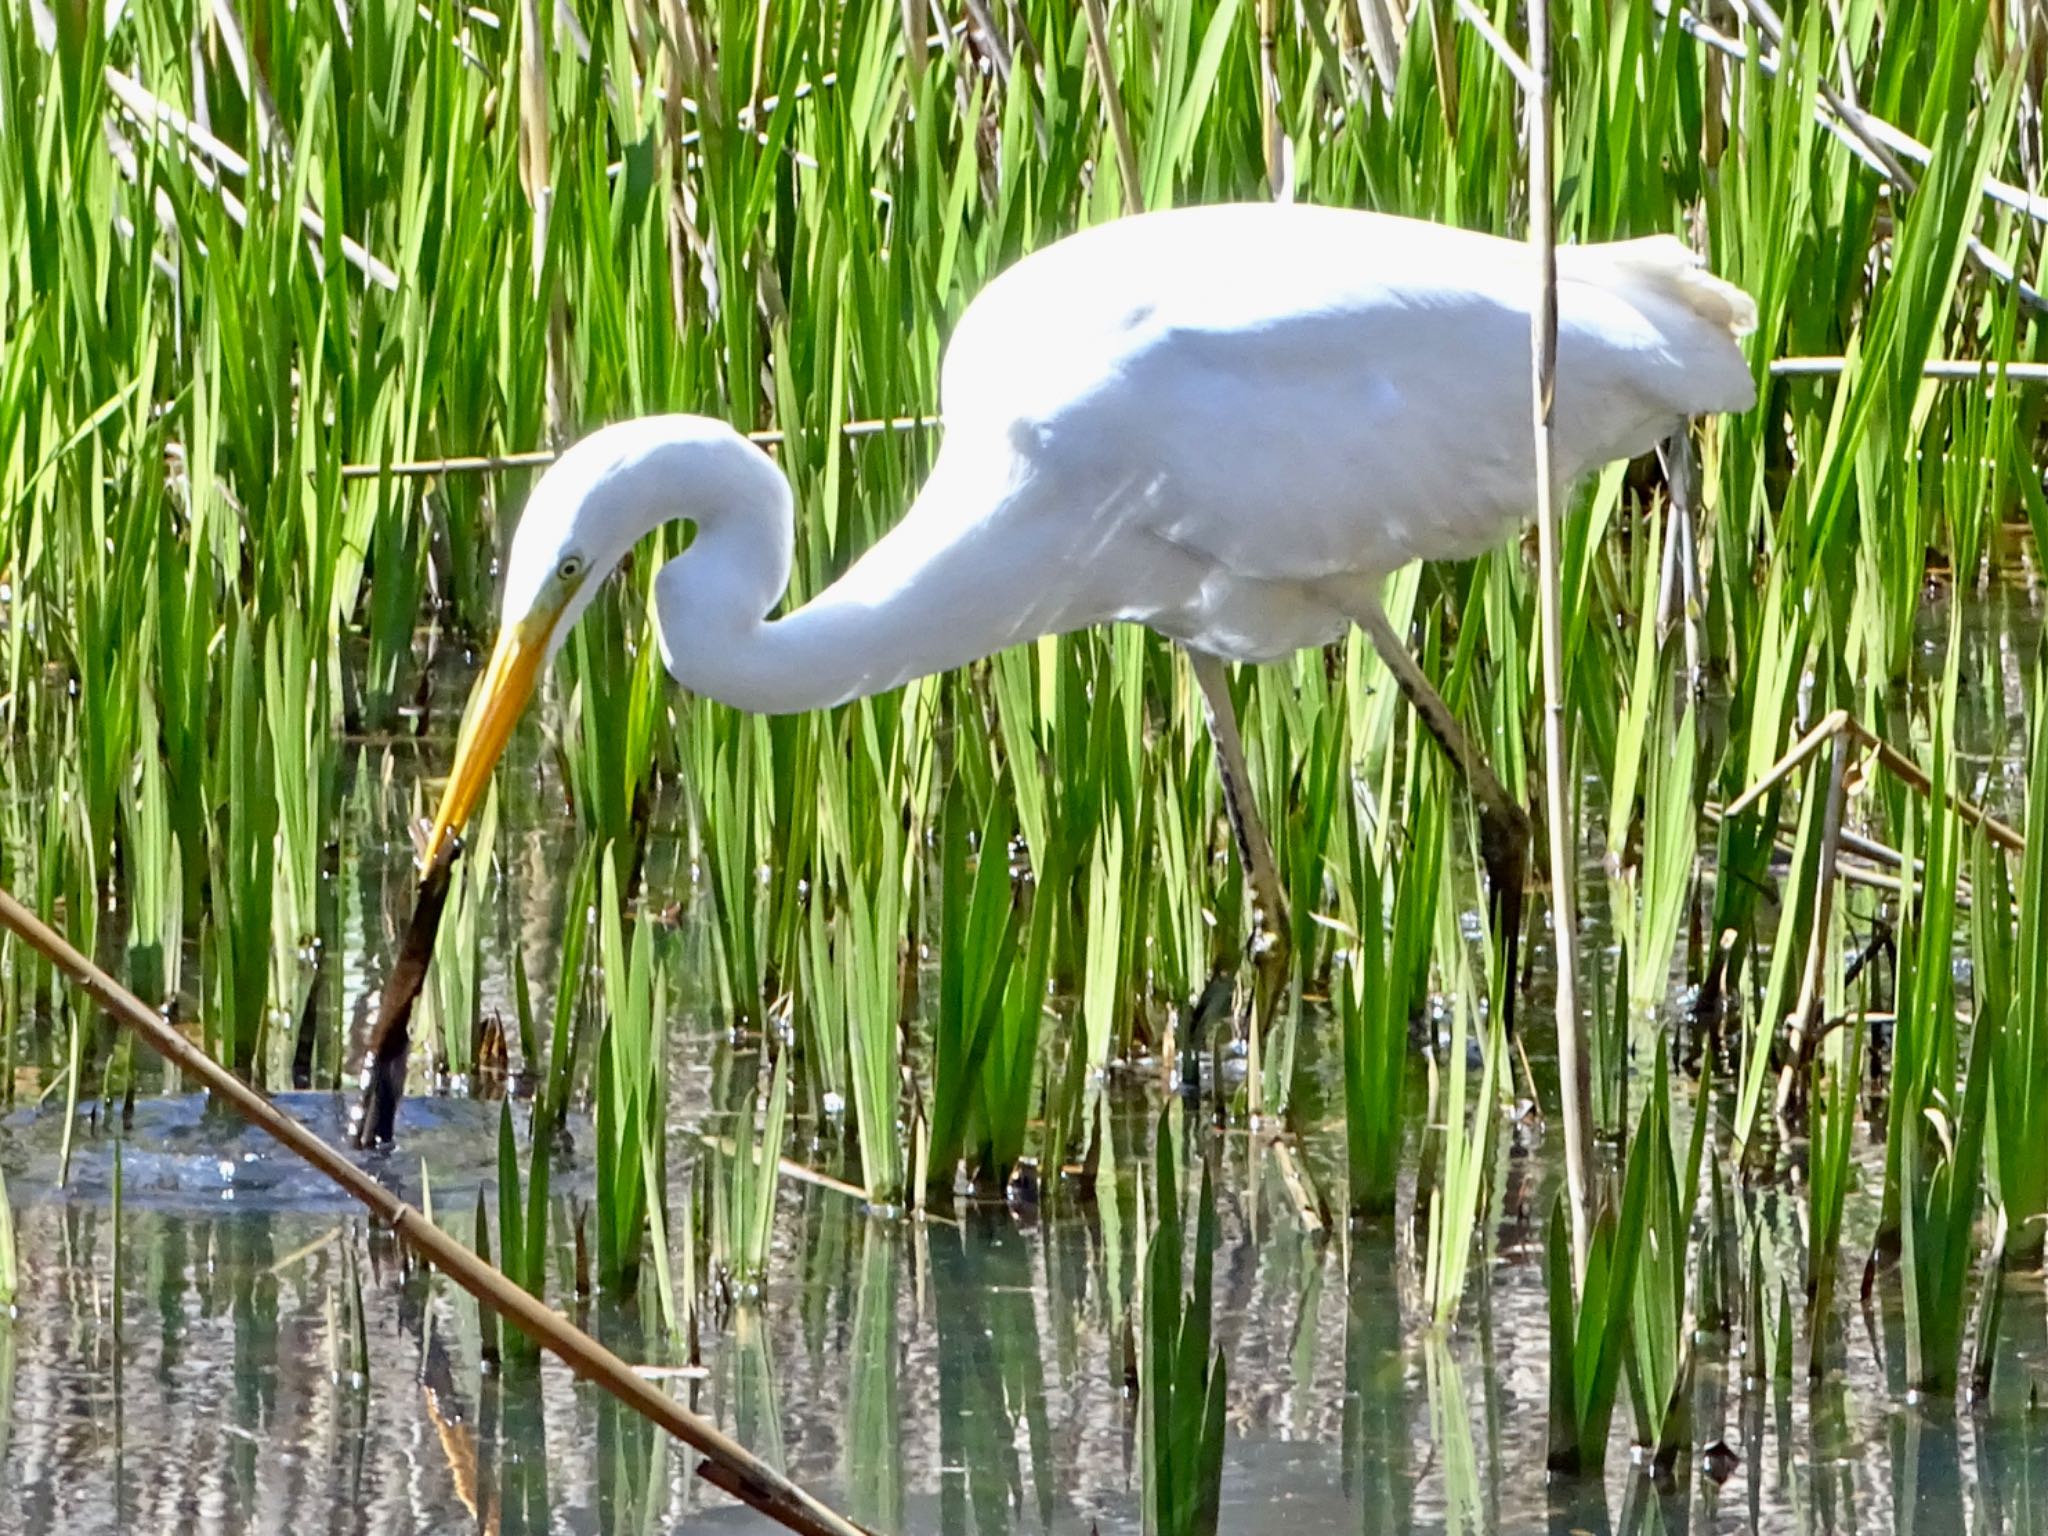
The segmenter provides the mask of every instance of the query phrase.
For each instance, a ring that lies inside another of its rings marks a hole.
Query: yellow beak
[[[458,738],[454,762],[421,862],[422,871],[434,868],[451,839],[463,830],[484,793],[513,728],[532,695],[548,651],[548,638],[559,613],[536,615],[502,631],[488,666],[472,694]]]

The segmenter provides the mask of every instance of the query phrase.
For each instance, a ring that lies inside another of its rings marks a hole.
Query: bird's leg
[[[1404,694],[1436,741],[1464,776],[1480,808],[1480,849],[1487,871],[1495,934],[1504,969],[1504,1026],[1512,1032],[1521,918],[1531,831],[1527,811],[1506,790],[1391,625],[1376,601],[1357,614],[1357,621],[1367,633]]]
[[[1681,422],[1671,435],[1658,444],[1658,453],[1665,470],[1670,509],[1665,568],[1661,585],[1658,619],[1659,642],[1667,639],[1674,623],[1683,620],[1688,686],[1697,694],[1702,678],[1698,629],[1699,602],[1695,526],[1696,491],[1699,477],[1688,422]]]
[[[1265,1018],[1284,988],[1289,956],[1289,917],[1286,899],[1268,836],[1258,815],[1224,663],[1217,658],[1191,650],[1187,653],[1204,698],[1206,717],[1215,750],[1223,797],[1256,905],[1249,946],[1258,971],[1258,1011]]]

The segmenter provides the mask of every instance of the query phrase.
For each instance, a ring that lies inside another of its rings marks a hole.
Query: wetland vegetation
[[[751,718],[670,688],[648,630],[649,582],[682,530],[643,544],[563,649],[452,881],[385,1180],[749,1446],[876,1530],[1522,1529],[2033,1530],[2048,1447],[2033,1410],[2048,1357],[2048,727],[2040,640],[2044,36],[2032,10],[1997,2],[1554,0],[1558,231],[1577,241],[1678,230],[1758,301],[1756,410],[1699,425],[1693,495],[1644,462],[1578,487],[1563,527],[1564,670],[1581,868],[1581,996],[1602,1204],[1581,1278],[1566,1235],[1547,897],[1533,886],[1525,969],[1496,963],[1471,810],[1364,637],[1235,678],[1249,759],[1292,911],[1288,1001],[1256,1021],[1240,1006],[1249,915],[1193,682],[1167,644],[1129,627],[1061,637],[823,715]],[[763,433],[797,490],[799,601],[900,515],[930,461],[940,347],[966,300],[1019,253],[1135,207],[1283,195],[1520,233],[1527,211],[1514,0],[963,0],[620,0],[541,5],[29,2],[0,23],[0,880],[219,1060],[335,1134],[411,898],[414,840],[495,613],[497,561],[542,449],[602,420],[687,408]],[[721,1501],[651,1429],[568,1379],[104,1022],[37,952],[0,937],[0,1466],[23,1529],[283,1524],[633,1530],[708,1520]],[[1542,778],[1534,561],[1511,549],[1394,578],[1387,609],[1525,802]]]

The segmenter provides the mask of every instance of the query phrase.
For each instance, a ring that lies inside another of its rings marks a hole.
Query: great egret
[[[1384,578],[1414,560],[1471,557],[1510,536],[1534,507],[1528,356],[1536,268],[1527,246],[1498,237],[1369,212],[1263,204],[1190,208],[1117,220],[1051,244],[997,276],[963,313],[942,365],[943,444],[928,482],[903,520],[824,592],[778,619],[794,546],[792,492],[771,459],[724,423],[681,414],[600,428],[564,453],[536,484],[510,546],[498,643],[471,703],[425,856],[429,865],[470,815],[543,666],[614,566],[642,536],[671,519],[694,521],[696,539],[655,578],[656,623],[667,668],[686,688],[750,711],[791,712],[834,706],[1047,635],[1110,621],[1142,622],[1183,645],[1204,697],[1228,811],[1274,956],[1284,944],[1284,898],[1269,842],[1253,804],[1225,664],[1273,661],[1362,627],[1479,800],[1484,857],[1512,955],[1529,824],[1392,628],[1377,597]],[[1754,303],[1668,236],[1559,249],[1554,459],[1559,482],[1654,446],[1697,414],[1749,408],[1755,385],[1736,338],[1754,326]]]

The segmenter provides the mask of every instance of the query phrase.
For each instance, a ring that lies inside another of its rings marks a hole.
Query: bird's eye
[[[557,571],[558,580],[565,583],[572,582],[581,576],[585,567],[583,559],[575,554],[562,559]]]

